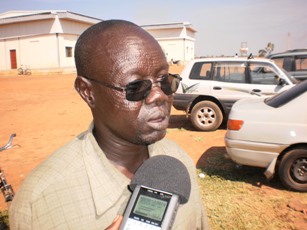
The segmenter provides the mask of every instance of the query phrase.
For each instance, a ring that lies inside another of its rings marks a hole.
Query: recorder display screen
[[[144,195],[140,195],[138,198],[138,199],[133,211],[134,214],[149,218],[157,221],[161,221],[162,219],[167,206],[168,202],[163,200],[158,199],[148,196]]]

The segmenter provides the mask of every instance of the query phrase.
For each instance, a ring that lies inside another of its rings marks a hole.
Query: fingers
[[[112,224],[108,227],[104,230],[118,230],[121,224],[123,217],[124,216],[117,216],[114,220]]]

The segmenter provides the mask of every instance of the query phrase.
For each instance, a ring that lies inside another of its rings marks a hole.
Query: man
[[[178,88],[179,80],[177,76],[168,74],[168,66],[163,52],[154,38],[141,28],[130,22],[119,20],[109,20],[96,24],[84,32],[78,40],[75,49],[75,58],[78,76],[75,81],[75,88],[92,111],[93,121],[88,130],[57,151],[30,174],[14,199],[9,213],[11,230],[18,229],[37,229],[42,230],[53,229],[104,229],[111,225],[116,228],[120,223],[127,201],[131,194],[127,188],[130,180],[140,165],[148,158],[157,155],[171,155],[181,160],[189,170],[192,186],[189,202],[180,207],[172,229],[205,229],[208,224],[204,213],[196,179],[195,168],[190,158],[185,154],[181,148],[171,141],[164,139],[168,125],[172,100],[172,93]]]

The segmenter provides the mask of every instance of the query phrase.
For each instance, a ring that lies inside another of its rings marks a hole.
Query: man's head
[[[117,139],[118,141],[139,144],[150,144],[158,140],[162,139],[165,135],[168,124],[170,111],[172,100],[172,96],[166,89],[161,90],[159,81],[168,82],[171,77],[164,79],[168,72],[168,65],[161,47],[155,39],[143,29],[133,23],[121,20],[110,20],[98,23],[87,30],[81,35],[77,42],[75,50],[75,58],[78,76],[75,83],[76,89],[91,109],[93,116],[96,133],[105,137]],[[141,87],[151,85],[151,90],[146,93],[149,95],[133,95],[135,88],[140,87],[139,81],[146,80],[146,84],[141,83]],[[133,82],[132,87],[129,83]]]

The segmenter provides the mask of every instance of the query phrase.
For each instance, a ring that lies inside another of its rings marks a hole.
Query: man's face
[[[127,100],[125,92],[117,91],[97,84],[93,84],[95,97],[95,107],[93,111],[95,126],[97,128],[103,128],[103,133],[108,132],[111,137],[120,139],[120,141],[125,141],[136,144],[150,144],[161,139],[165,136],[169,121],[170,112],[172,101],[172,96],[165,95],[159,86],[152,88],[148,96],[143,100],[134,102]],[[114,66],[106,76],[94,77],[113,85],[124,87],[130,82],[137,80],[150,79],[153,83],[160,79],[163,75],[168,73],[168,66],[163,53],[158,43],[146,37],[141,38],[131,35],[125,37],[124,41],[119,38],[111,43],[117,43],[122,45],[115,47],[106,45],[106,50],[110,53],[112,60],[108,65]]]

